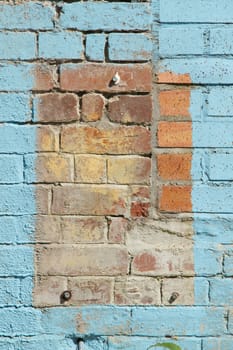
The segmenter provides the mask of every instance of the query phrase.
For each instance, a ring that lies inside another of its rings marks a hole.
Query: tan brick
[[[138,126],[122,127],[107,129],[98,129],[94,127],[88,127],[68,126],[63,128],[61,136],[61,147],[64,152],[78,153],[105,154],[148,154],[151,152],[150,131],[143,127]]]
[[[35,168],[36,174],[36,182],[50,183],[63,182],[71,182],[72,180],[73,167],[72,160],[68,155],[62,155],[54,154],[52,155],[38,155],[36,158],[36,164]],[[28,171],[33,171],[29,167]]]
[[[35,120],[42,122],[67,122],[72,121],[79,120],[79,101],[78,97],[74,94],[68,93],[63,94],[59,93],[50,93],[38,95],[34,101],[34,106]]]
[[[128,255],[127,250],[124,246],[102,245],[73,246],[69,245],[62,246],[60,245],[53,246],[49,245],[37,249],[37,264],[38,274],[45,275],[77,276],[102,276],[125,275],[128,271]]]
[[[170,246],[169,249],[159,250],[146,250],[142,251],[135,256],[132,263],[132,274],[138,275],[159,276],[174,276],[185,275],[189,276],[194,274],[194,268],[192,256],[192,250],[173,249]]]
[[[163,186],[159,200],[159,208],[161,211],[174,212],[191,212],[192,210],[192,199],[191,201],[192,186],[183,186],[169,185],[165,185],[167,186]]]
[[[110,121],[125,123],[125,124],[130,123],[150,123],[152,118],[152,100],[151,96],[131,96],[123,95],[115,97],[109,101],[109,106],[108,110],[109,114],[108,113]]]
[[[89,94],[83,95],[82,100],[82,120],[83,120],[87,122],[92,122],[102,119],[104,107],[105,103],[103,95],[91,93],[93,94]]]
[[[115,291],[114,289],[115,300],[114,300],[116,304],[127,305],[161,305],[160,294],[160,282],[153,278],[147,277],[143,278],[139,277],[118,277],[115,282]]]
[[[152,87],[152,73],[151,66],[147,64],[133,64],[129,65],[105,64],[98,64],[88,63],[80,64],[81,63],[70,66],[65,64],[61,66],[61,89],[69,91],[96,91],[109,92],[128,91],[149,92]],[[113,78],[117,72],[120,77],[120,82],[116,86],[113,82]]]
[[[35,192],[36,204],[37,213],[40,214],[48,214],[50,209],[50,195],[51,191],[50,187],[40,186],[36,186]]]
[[[128,192],[127,188],[123,186],[95,185],[78,185],[74,186],[68,186],[58,187],[54,188],[53,195],[52,213],[56,214],[66,214],[89,215],[122,215],[127,212]]]
[[[55,243],[59,242],[61,238],[60,217],[58,216],[46,215],[42,215],[44,216],[38,215],[40,216],[36,216],[36,241],[38,242],[51,243]]]
[[[146,186],[142,186],[132,185],[134,186],[130,186],[131,197],[132,201],[140,199],[145,201],[149,199],[150,197],[150,187]]]
[[[184,154],[158,154],[157,157],[157,168],[159,177],[163,180],[190,180],[191,178],[192,153],[186,153]]]
[[[56,151],[57,145],[56,139],[56,135],[55,131],[52,127],[48,126],[44,126],[42,127],[37,127],[37,131],[36,150],[38,151],[45,152]]]
[[[82,183],[106,183],[106,159],[100,156],[88,155],[78,155],[76,156],[75,157],[75,182]]]
[[[126,231],[127,231],[129,227],[129,223],[127,219],[119,217],[111,217],[113,218],[109,218],[109,226],[108,239],[110,243],[115,243],[124,244]]]
[[[33,90],[45,90],[45,91],[53,89],[54,85],[55,87],[55,82],[57,78],[56,73],[56,68],[55,66],[51,66],[44,64],[37,64],[33,72],[34,78],[35,81]]]
[[[194,279],[192,278],[173,278],[171,279],[167,279],[163,280],[162,286],[163,304],[168,305],[172,304],[173,305],[193,305],[194,303]],[[177,293],[177,299],[173,302],[171,304],[171,297],[173,293]]]
[[[80,277],[76,278],[69,278],[68,285],[68,289],[72,291],[72,297],[68,304],[71,305],[75,305],[98,304],[110,304],[112,300],[111,300],[113,292],[113,281],[109,278],[110,279],[104,278],[92,278],[94,277],[84,278]]]
[[[108,180],[110,183],[127,184],[147,184],[150,182],[151,162],[151,158],[142,157],[138,157],[113,157],[108,159]]]
[[[160,114],[165,117],[185,117],[189,118],[190,116],[190,90],[169,90],[167,91],[160,91],[159,96]]]
[[[34,306],[38,307],[55,306],[55,305],[59,306],[61,303],[61,296],[64,291],[67,290],[67,279],[63,277],[53,276],[54,277],[48,276],[44,277],[37,277],[34,288],[33,295],[34,303],[33,301]]]
[[[158,126],[158,143],[159,147],[192,147],[192,123],[190,122],[160,122]]]
[[[61,227],[62,243],[101,243],[106,242],[107,232],[107,223],[104,217],[82,217],[66,216],[61,218]]]

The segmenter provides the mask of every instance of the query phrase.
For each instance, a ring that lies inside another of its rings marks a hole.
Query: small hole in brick
[[[170,305],[171,304],[179,297],[179,293],[177,292],[173,292],[169,300]]]

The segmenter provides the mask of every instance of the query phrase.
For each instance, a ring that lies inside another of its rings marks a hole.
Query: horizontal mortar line
[[[201,21],[189,21],[185,22],[179,21],[180,22],[170,21],[172,22],[161,21],[159,20],[158,22],[161,26],[162,29],[163,27],[162,25],[176,26],[183,25],[191,25],[189,24],[196,25],[200,24],[207,25],[214,25],[212,26],[222,25],[227,24],[225,25],[232,24],[233,24],[233,21],[222,21],[218,22],[214,21],[215,22],[205,21],[207,22]]]

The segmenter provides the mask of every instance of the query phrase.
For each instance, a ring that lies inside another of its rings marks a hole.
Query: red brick
[[[174,212],[191,212],[192,210],[192,206],[191,195],[192,187],[190,186],[182,186],[168,185],[162,187],[162,190],[159,201],[159,208],[161,211]]]
[[[127,124],[128,123],[150,123],[152,116],[152,100],[151,96],[129,96],[123,95],[115,97],[109,101],[109,106],[108,110],[109,114],[109,119],[114,122],[118,122]]]
[[[190,180],[191,178],[191,172],[192,154],[190,153],[186,153],[184,154],[158,154],[157,157],[157,168],[159,177],[163,180]]]
[[[82,119],[85,121],[89,122],[93,122],[101,119],[103,115],[104,107],[105,103],[103,95],[91,93],[93,94],[87,94],[82,97]]]
[[[190,117],[190,90],[170,90],[168,91],[160,91],[159,95],[160,115],[166,117]]]
[[[44,64],[38,64],[34,70],[33,72],[35,81],[33,90],[43,90],[47,91],[53,89],[54,85],[55,87],[57,76],[56,78],[56,73],[55,66],[51,66]]]
[[[35,117],[36,121],[45,122],[67,122],[72,121],[79,120],[79,101],[78,97],[74,94],[68,93],[64,94],[58,93],[51,93],[47,94],[43,94],[37,96],[35,112]]]
[[[61,70],[61,89],[71,91],[89,91],[116,92],[121,91],[123,92],[128,91],[149,92],[152,87],[152,73],[151,66],[146,64],[121,65],[113,64],[96,64],[88,63],[80,64],[73,65],[62,65]],[[119,84],[115,85],[112,82],[113,77],[118,72],[120,79]]]
[[[122,215],[127,212],[128,190],[126,186],[95,185],[78,185],[72,186],[55,187],[53,191],[53,195],[52,214],[63,214],[92,215]]]
[[[150,205],[149,203],[139,202],[132,202],[131,207],[131,217],[148,217],[149,215],[149,209]]]
[[[98,129],[94,127],[88,127],[68,126],[63,128],[61,136],[61,147],[64,152],[78,153],[105,154],[149,154],[151,151],[151,142],[150,131],[143,127],[138,126],[122,127],[107,129]]]
[[[160,122],[158,126],[158,143],[159,147],[192,147],[192,123],[190,122]]]

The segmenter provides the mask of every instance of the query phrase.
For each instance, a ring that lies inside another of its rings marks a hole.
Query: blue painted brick
[[[210,303],[213,305],[219,306],[226,305],[232,305],[233,303],[233,280],[229,278],[230,279],[222,278],[214,278],[210,279]]]
[[[124,349],[131,350],[145,350],[151,346],[159,342],[168,342],[168,340],[166,337],[165,339],[148,337],[140,337],[134,336],[128,337],[124,337],[118,336],[120,337],[109,337],[108,344],[109,342],[109,350],[120,350]],[[180,338],[177,340],[170,340],[169,338],[169,342],[176,344],[180,346],[181,346],[182,350],[201,350],[201,340],[197,338],[186,339],[184,338]]]
[[[33,298],[32,299],[32,294],[34,282],[32,277],[24,277],[26,278],[21,278],[20,285],[20,301],[22,305],[27,306],[32,306]]]
[[[16,305],[20,303],[20,279],[14,278],[0,278],[0,306],[12,306]]]
[[[77,343],[75,343],[75,339],[56,336],[57,337],[50,337],[43,335],[44,336],[31,337],[27,339],[25,338],[18,342],[17,345],[17,350],[37,350],[41,349],[46,350],[50,350],[54,349],[59,350],[76,350],[77,348]]]
[[[203,339],[203,350],[232,350],[232,338],[222,337],[220,338],[211,338]]]
[[[0,29],[28,29],[32,30],[43,29],[53,29],[53,17],[55,16],[55,12],[53,8],[47,4],[31,2],[25,2],[27,3],[15,5],[3,4],[0,5]]]
[[[4,32],[0,33],[0,55],[1,59],[18,59],[22,60],[27,59],[31,59],[35,58],[36,52],[36,37],[34,33],[27,33],[23,32],[19,33],[12,32],[2,33]]]
[[[23,182],[23,157],[21,156],[9,155],[11,156],[5,155],[0,155],[0,183],[10,184]]]
[[[83,54],[82,34],[78,32],[58,32],[54,33],[39,33],[39,57],[46,58],[69,59],[81,59]]]
[[[0,216],[0,243],[8,243],[6,244],[13,243],[28,243],[33,241],[33,235],[35,228],[35,224],[33,216]]]
[[[29,247],[23,246],[18,247],[14,246],[0,246],[0,276],[7,276],[11,277],[16,276],[25,276],[32,275],[33,271],[33,249]]]
[[[0,309],[0,336],[18,336],[22,335],[27,336],[36,335],[40,333],[41,329],[40,321],[41,313],[40,311],[35,309],[29,308],[7,308],[3,309]]]
[[[86,36],[86,56],[88,60],[97,61],[104,61],[105,57],[105,49],[106,35],[104,34],[90,34]]]
[[[31,126],[19,126],[5,125],[0,128],[0,153],[22,153],[33,152],[35,148],[36,132],[36,128]]]
[[[64,4],[61,15],[60,23],[63,28],[73,28],[86,31],[93,30],[104,30],[109,31],[118,30],[145,30],[149,29],[152,21],[152,18],[149,4],[125,3],[118,2],[116,3],[93,2],[89,1],[78,3]]]
[[[34,86],[34,82],[33,69],[35,66],[31,64],[2,64],[0,67],[0,90],[11,91],[23,91],[30,90]]]
[[[231,252],[227,253],[224,257],[224,264],[223,271],[226,276],[233,276],[233,253]]]
[[[233,180],[233,154],[221,153],[215,154],[217,153],[214,153],[209,155],[209,164],[208,175],[210,180],[219,181],[228,181]]]
[[[109,59],[112,61],[146,61],[151,58],[152,48],[152,42],[151,38],[144,34],[134,34],[132,33],[130,34],[113,33],[109,35],[108,44],[109,42]]]
[[[4,337],[2,338],[0,338],[0,350],[16,350],[15,345],[15,341],[10,338]]]
[[[23,122],[30,121],[31,119],[30,97],[30,95],[19,93],[0,93],[0,121],[3,122]]]
[[[214,275],[222,272],[222,251],[216,248],[212,247],[206,247],[195,244],[194,249],[194,250],[195,271],[198,276],[203,276]]]
[[[213,54],[222,54],[220,55],[228,54],[232,54],[233,52],[232,39],[233,34],[233,30],[231,29],[211,29],[210,32],[210,53]]]
[[[187,27],[188,28],[177,28],[171,27],[173,28],[162,28],[159,33],[159,48],[160,56],[164,57],[169,56],[173,56],[191,54],[203,54],[205,49],[204,42],[204,30],[200,29],[195,29]]]
[[[217,335],[221,335],[225,330],[224,310],[220,308],[192,307],[175,307],[171,308],[167,307],[157,308],[152,307],[148,308],[139,307],[132,309],[132,335],[151,336],[157,336],[174,335],[178,336],[181,335],[192,336],[196,334],[200,336]]]
[[[233,115],[233,88],[231,87],[225,87],[227,88],[221,87],[214,87],[216,88],[211,88],[208,98],[208,114],[209,116],[220,117],[228,117],[228,116],[232,117]]]
[[[228,326],[228,330],[229,334],[231,334],[232,336],[233,332],[233,311],[232,306],[229,310],[229,315],[228,320],[229,318]],[[231,344],[232,346],[232,343]]]
[[[2,185],[0,188],[0,199],[1,197],[0,206],[0,214],[10,215],[33,214],[35,214],[37,211],[35,207],[35,197],[34,188],[30,186],[24,185]]]
[[[195,305],[208,305],[209,301],[208,299],[209,289],[209,284],[207,279],[205,278],[200,278],[196,277],[194,281],[194,286],[195,290],[194,291],[194,295]]]
[[[233,138],[232,139],[233,124],[230,122],[218,123],[220,122],[206,122],[204,123],[193,123],[192,126],[193,134],[192,132],[193,146],[197,148],[205,147],[212,148],[232,148],[232,144]]]
[[[233,4],[231,0],[184,0],[173,0],[172,2],[169,0],[162,0],[160,6],[160,18],[161,22],[187,22],[204,23],[208,22],[213,23],[217,23],[226,22],[233,23],[232,13],[233,11]]]
[[[221,85],[233,83],[233,61],[226,59],[210,57],[206,58],[180,59],[164,59],[160,64],[162,72],[166,71],[170,71],[177,74],[189,74],[191,82],[195,84],[217,84]]]
[[[220,213],[233,213],[233,187],[217,186],[219,185],[213,186],[203,185],[197,186],[199,185],[194,185],[192,191],[193,212]]]

